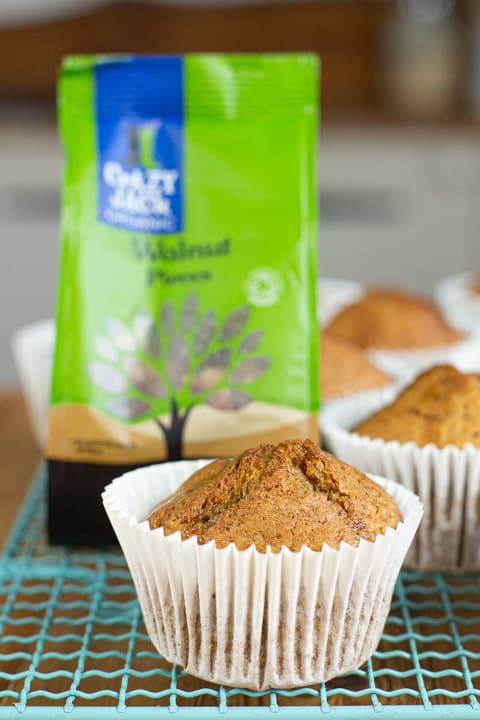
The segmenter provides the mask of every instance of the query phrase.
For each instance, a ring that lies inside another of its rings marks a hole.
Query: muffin
[[[249,450],[233,460],[218,460],[197,472],[148,517],[151,529],[162,527],[166,536],[178,531],[184,541],[195,535],[200,545],[213,540],[218,548],[224,548],[233,542],[240,551],[252,546],[264,553],[268,547],[276,554],[284,546],[297,553],[304,545],[319,552],[325,543],[337,550],[343,541],[357,547],[361,539],[373,542],[378,534],[384,534],[387,527],[395,528],[402,518],[394,501],[379,485],[355,469],[337,460],[309,440],[293,440],[276,445],[265,444]]]
[[[379,369],[369,358],[364,350],[342,339],[325,332],[320,339],[321,349],[320,376],[321,396],[323,401],[327,401],[347,395],[366,391],[388,385],[393,381],[391,376]]]
[[[450,572],[472,572],[480,570],[480,378],[477,373],[463,373],[450,365],[433,367],[417,377],[414,382],[396,397],[391,389],[382,396],[372,393],[362,404],[347,400],[323,413],[322,431],[329,448],[344,461],[353,463],[363,471],[382,474],[417,493],[425,505],[425,517],[406,560],[407,566],[417,569]]]
[[[355,670],[370,656],[379,642],[397,576],[422,514],[421,504],[413,494],[399,485],[377,478],[378,484],[323,452],[311,442],[290,441],[277,446],[263,445],[245,452],[239,458],[217,461],[187,461],[142,468],[116,479],[103,493],[105,507],[130,567],[150,638],[160,654],[204,680],[258,690],[309,685]]]
[[[388,406],[381,409],[355,427],[354,432],[374,438],[380,438],[385,441],[397,441],[401,443],[414,442],[421,448],[432,442],[439,449],[451,445],[461,448],[468,443],[480,448],[480,374],[462,373],[450,364],[433,368],[423,373]]]
[[[401,350],[424,349],[446,346],[460,342],[464,337],[462,333],[448,324],[435,304],[428,299],[399,289],[371,288],[360,301],[345,308],[331,321],[327,328],[330,333],[342,339],[364,348],[374,348],[390,350]]]

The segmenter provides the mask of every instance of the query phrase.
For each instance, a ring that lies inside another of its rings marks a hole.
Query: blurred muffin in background
[[[438,307],[428,298],[395,288],[370,288],[363,298],[339,312],[328,325],[326,329],[332,335],[364,348],[399,351],[406,350],[421,350],[444,347],[458,343],[464,339],[464,334],[448,324]]]
[[[324,333],[320,340],[321,349],[320,376],[321,397],[325,402],[348,395],[382,387],[394,382],[391,376],[379,369],[368,357],[363,349],[329,333]]]
[[[476,275],[471,286],[471,289],[474,294],[479,295],[480,295],[480,276]]]

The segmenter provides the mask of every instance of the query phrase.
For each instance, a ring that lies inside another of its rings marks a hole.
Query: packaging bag
[[[72,56],[64,60],[59,81],[59,122],[66,155],[63,191],[62,250],[56,324],[57,332],[47,444],[49,472],[49,529],[51,541],[75,543],[108,542],[111,533],[99,498],[106,483],[130,468],[164,460],[232,455],[252,445],[295,437],[318,438],[318,333],[316,315],[317,242],[316,151],[318,115],[318,63],[315,55]]]

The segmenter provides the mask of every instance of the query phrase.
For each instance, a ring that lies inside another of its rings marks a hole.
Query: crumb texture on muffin
[[[149,522],[152,529],[162,526],[166,535],[179,531],[184,540],[195,535],[201,545],[213,540],[220,549],[232,542],[242,551],[253,544],[259,552],[265,552],[268,546],[277,553],[283,545],[297,552],[304,544],[315,550],[321,550],[324,542],[337,550],[342,541],[357,546],[361,538],[372,541],[389,527],[395,528],[402,517],[395,502],[386,491],[359,471],[324,452],[312,441],[292,440],[275,445],[265,444],[246,451],[235,459],[215,461],[194,474],[178,490],[150,514]]]
[[[392,378],[374,365],[363,349],[349,342],[324,332],[321,338],[321,353],[320,372],[321,396],[323,400],[329,400],[350,394],[369,390],[387,385],[392,382]]]
[[[464,373],[449,365],[442,365],[430,369],[423,373],[390,404],[377,412],[354,428],[355,433],[389,441],[395,440],[401,443],[413,441],[422,447],[431,442],[441,449],[450,444],[461,447],[468,443],[480,448],[480,374]]]
[[[429,299],[397,289],[371,288],[360,301],[345,308],[332,320],[327,329],[330,333],[361,347],[396,350],[436,348],[461,341],[464,337],[462,333],[448,324],[438,307]]]

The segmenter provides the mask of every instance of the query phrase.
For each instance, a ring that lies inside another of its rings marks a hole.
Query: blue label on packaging
[[[98,217],[101,222],[133,231],[154,234],[171,234],[183,231],[184,108],[183,85],[183,62],[181,57],[141,57],[99,64],[96,68],[96,92],[98,167]]]

